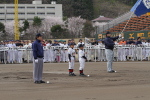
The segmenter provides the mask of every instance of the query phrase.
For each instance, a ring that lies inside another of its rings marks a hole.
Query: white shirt
[[[7,47],[12,48],[14,46],[12,44],[8,44]]]
[[[75,56],[75,50],[73,48],[69,48],[68,51],[68,55],[69,53],[72,57]]]
[[[79,59],[82,59],[83,56],[85,56],[85,54],[84,50],[79,49]]]

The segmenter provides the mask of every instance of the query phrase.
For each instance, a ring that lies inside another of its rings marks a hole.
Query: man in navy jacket
[[[34,71],[33,69],[33,75],[34,83],[38,84],[42,83],[46,83],[43,81],[42,80],[43,66],[43,62],[44,52],[43,47],[41,41],[43,41],[42,36],[39,32],[36,36],[36,39],[32,45],[33,53],[34,60],[33,61],[34,69],[33,67]]]
[[[117,72],[113,70],[112,67],[113,60],[114,56],[114,54],[113,50],[115,45],[114,41],[118,40],[117,39],[122,37],[121,33],[119,36],[115,37],[111,37],[111,33],[109,32],[107,32],[106,35],[106,37],[104,41],[105,47],[105,51],[107,62],[107,70],[110,74],[111,73]]]
[[[138,41],[134,44],[138,45],[142,45],[141,38],[142,37],[138,37],[137,40]]]

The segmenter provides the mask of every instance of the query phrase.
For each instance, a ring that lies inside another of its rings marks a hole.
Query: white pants
[[[16,57],[18,57],[17,61],[18,63],[22,63],[22,58],[23,52],[22,51],[18,51],[18,56]]]
[[[74,69],[74,61],[75,61],[74,57],[71,57],[71,63],[69,60],[69,69]]]
[[[80,65],[79,70],[83,70],[85,66],[85,59],[84,58],[80,58],[79,61]]]
[[[112,71],[113,70],[112,67],[114,55],[114,52],[112,50],[108,49],[105,50],[107,62],[107,71]]]

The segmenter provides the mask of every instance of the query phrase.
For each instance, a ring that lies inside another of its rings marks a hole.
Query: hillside
[[[58,2],[56,3],[60,3],[63,4],[63,10],[64,16],[70,17],[75,16],[80,16],[81,14],[81,17],[87,19],[91,20],[99,16],[100,15],[107,16],[105,17],[110,17],[114,18],[130,10],[130,9],[134,4],[137,0],[54,0]],[[32,3],[32,0],[19,0],[19,3],[22,4],[28,4]],[[13,0],[0,0],[0,3],[13,3]],[[43,0],[43,3],[50,4],[52,0]]]

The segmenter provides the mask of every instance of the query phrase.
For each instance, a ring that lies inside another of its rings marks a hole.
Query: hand
[[[35,63],[38,63],[38,59],[35,59]]]
[[[119,34],[119,38],[123,37],[122,36],[122,34]]]

